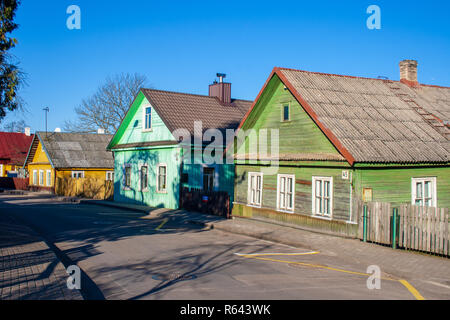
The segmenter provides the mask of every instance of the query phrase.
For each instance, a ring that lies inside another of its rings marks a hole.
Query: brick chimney
[[[404,60],[399,63],[400,71],[400,81],[410,86],[418,86],[419,84],[417,80],[417,68],[418,62],[415,60]]]
[[[216,73],[219,78],[219,82],[215,81],[214,82],[213,84],[209,85],[209,96],[213,97],[217,97],[222,103],[231,103],[231,83],[222,82],[224,77],[225,79],[226,75],[227,74],[220,73]]]

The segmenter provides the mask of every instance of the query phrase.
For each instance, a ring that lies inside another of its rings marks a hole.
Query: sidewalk
[[[78,290],[69,290],[66,285],[68,275],[63,265],[41,237],[27,227],[8,216],[0,213],[0,300],[82,300],[83,298]]]
[[[325,256],[333,257],[333,260],[343,265],[352,262],[367,266],[372,265],[378,265],[384,273],[390,274],[396,277],[409,280],[419,280],[427,282],[434,282],[440,284],[442,288],[450,290],[450,259],[416,252],[407,251],[399,249],[395,250],[390,247],[369,243],[365,243],[357,239],[351,239],[299,229],[299,228],[280,225],[267,221],[236,217],[228,220],[215,216],[181,210],[156,209],[161,210],[159,214],[155,215],[155,208],[151,208],[146,206],[119,204],[112,202],[108,202],[108,206],[115,206],[123,209],[127,207],[131,210],[140,210],[149,214],[140,218],[164,217],[176,214],[181,214],[188,216],[187,221],[205,226],[206,228],[215,229],[231,233],[243,235],[293,246],[318,251]],[[91,204],[103,205],[105,201],[97,201]]]

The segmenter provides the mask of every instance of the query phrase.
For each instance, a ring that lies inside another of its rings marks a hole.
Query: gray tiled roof
[[[310,106],[320,122],[333,133],[338,140],[358,162],[448,162],[450,158],[449,128],[442,123],[450,119],[450,88],[423,86],[412,88],[407,85],[397,81],[361,78],[318,73],[280,68],[280,71],[296,91]]]
[[[103,134],[84,134],[78,133],[46,132],[39,132],[37,133],[49,156],[51,161],[55,168],[114,168],[114,161],[112,156],[112,152],[105,150],[113,135]]]
[[[222,131],[226,129],[236,129],[243,117],[251,106],[252,101],[233,99],[230,104],[221,103],[218,98],[207,96],[149,89],[143,89],[141,90],[163,120],[171,132],[177,129],[187,129],[193,136],[194,121],[202,121],[203,129],[218,129]]]

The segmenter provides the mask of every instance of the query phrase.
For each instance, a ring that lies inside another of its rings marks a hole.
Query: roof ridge
[[[323,75],[340,77],[357,79],[374,80],[386,82],[391,82],[402,83],[400,80],[384,79],[357,76],[338,74],[319,72],[303,70],[291,68],[279,67],[275,68],[281,71],[284,70],[291,71],[302,72],[306,73]],[[448,87],[436,85],[425,84],[419,83],[420,86],[435,87],[447,89],[450,89],[450,87]]]
[[[164,93],[170,93],[182,95],[187,95],[199,97],[204,97],[218,100],[218,98],[214,96],[205,95],[199,94],[189,93],[173,91],[169,90],[165,90],[149,88],[142,88],[142,90],[159,92]],[[253,100],[231,98],[232,101],[241,101],[252,102]]]

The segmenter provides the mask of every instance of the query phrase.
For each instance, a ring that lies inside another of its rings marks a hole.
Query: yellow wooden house
[[[84,196],[96,198],[105,198],[105,182],[110,182],[111,188],[114,182],[114,163],[112,153],[105,149],[113,135],[52,132],[37,132],[31,144],[24,166],[28,175],[30,190],[37,191],[47,190],[53,193],[70,196]]]

